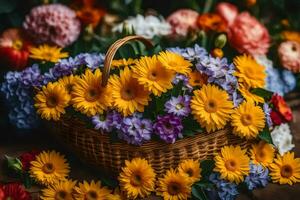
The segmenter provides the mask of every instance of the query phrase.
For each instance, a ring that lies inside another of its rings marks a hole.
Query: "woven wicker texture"
[[[56,135],[73,151],[86,163],[116,174],[120,172],[121,168],[124,164],[125,160],[130,160],[135,157],[142,157],[148,160],[154,169],[158,176],[163,175],[165,171],[171,168],[176,168],[181,161],[187,159],[201,160],[213,157],[223,146],[232,144],[233,145],[237,144],[245,147],[250,143],[231,134],[229,128],[209,134],[205,133],[196,134],[192,137],[186,137],[177,141],[173,144],[168,144],[162,141],[151,141],[146,143],[141,146],[137,146],[129,145],[124,142],[113,143],[109,137],[109,133],[101,133],[95,130],[86,128],[86,124],[82,121],[76,118],[68,117],[70,118],[65,118],[51,127]],[[115,42],[109,49],[106,55],[106,59],[104,65],[103,80],[102,85],[106,86],[109,75],[111,62],[117,50],[128,41],[135,40],[139,40],[143,42],[148,46],[152,46],[151,42],[146,39],[139,36],[129,36]]]

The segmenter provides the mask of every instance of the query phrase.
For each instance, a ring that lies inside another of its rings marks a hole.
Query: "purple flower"
[[[112,128],[110,125],[110,123],[106,115],[102,114],[104,115],[96,115],[92,117],[92,122],[95,127],[93,127],[97,130],[99,130],[100,128],[101,131],[110,132]]]
[[[216,173],[212,173],[209,177],[209,180],[215,185],[215,189],[217,190],[208,189],[208,191],[210,191],[212,193],[216,192],[218,197],[222,200],[230,200],[235,199],[235,198],[238,194],[237,186],[235,183],[231,183],[224,180],[220,178],[220,175]],[[214,199],[219,199],[216,197],[214,197]]]
[[[266,120],[269,127],[272,127],[273,125],[273,123],[270,115],[271,111],[271,109],[267,103],[264,103],[263,108],[265,115]]]
[[[148,141],[151,139],[152,129],[152,125],[151,121],[147,119],[142,119],[140,115],[135,115],[133,116],[124,118],[122,124],[119,134],[120,139],[121,138],[128,142],[126,143],[137,145],[141,145],[143,142]]]
[[[168,101],[165,104],[165,111],[170,114],[173,114],[177,116],[184,116],[184,117],[188,116],[191,110],[190,107],[190,103],[191,97],[187,95],[182,96],[174,97],[173,97]]]
[[[121,114],[116,111],[112,111],[108,113],[107,116],[107,120],[109,124],[109,125],[112,129],[116,129],[118,130],[120,129],[122,125],[122,121],[123,119],[121,115]]]
[[[181,55],[186,59],[190,60],[191,61],[200,60],[207,56],[207,51],[203,48],[196,44],[195,45],[195,46],[191,48],[181,48],[177,47],[173,48],[169,48],[166,50],[168,50]]]
[[[182,90],[185,91],[191,92],[193,89],[193,87],[189,85],[189,80],[187,76],[180,74],[176,74],[176,75],[172,82],[173,84],[178,85],[181,81],[183,85],[182,88]]]
[[[251,163],[250,166],[250,171],[249,175],[245,178],[245,182],[247,185],[249,190],[252,190],[260,187],[264,187],[268,184],[269,180],[269,170],[266,168],[264,168],[260,165],[256,165]]]
[[[183,126],[180,118],[174,115],[169,115],[171,114],[163,116],[158,116],[156,121],[153,127],[154,129],[154,131],[160,138],[168,143],[173,143],[175,142],[177,137],[181,138],[182,136],[183,138],[182,134]]]

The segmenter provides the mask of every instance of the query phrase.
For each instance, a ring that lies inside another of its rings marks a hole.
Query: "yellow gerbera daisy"
[[[287,152],[282,156],[278,154],[276,159],[274,159],[274,162],[269,166],[271,179],[272,179],[274,183],[284,184],[288,184],[291,185],[294,183],[300,182],[300,158],[294,158],[294,153],[292,152]]]
[[[162,196],[164,200],[171,200],[169,199],[176,200],[185,200],[189,198],[191,194],[191,187],[192,183],[188,176],[185,174],[174,171],[176,170],[170,169],[166,174],[164,177],[160,178],[158,182],[157,195]]]
[[[64,86],[64,87],[69,94],[71,94],[71,93],[73,90],[73,88],[77,79],[78,79],[78,76],[75,76],[71,75],[69,76],[65,76],[59,79],[58,82],[60,84],[63,86]]]
[[[64,157],[64,156],[57,152],[53,151],[42,151],[37,157],[36,155],[36,160],[32,161],[30,171],[31,177],[35,179],[39,183],[47,186],[53,184],[57,181],[66,179],[68,175],[70,170],[69,165]]]
[[[127,59],[122,58],[124,59],[114,60],[112,61],[111,65],[112,69],[116,68],[125,67],[129,67],[135,64],[137,60],[135,59],[130,58],[126,60]]]
[[[259,64],[249,55],[242,55],[234,58],[234,63],[236,67],[237,71],[235,72],[235,76],[237,76],[240,83],[245,83],[248,87],[253,88],[263,88],[265,85],[265,77],[266,79],[265,67]]]
[[[72,98],[72,103],[74,108],[84,114],[88,116],[93,116],[97,114],[102,114],[105,109],[111,105],[111,96],[108,87],[104,87],[101,85],[102,77],[101,71],[98,69],[93,73],[88,68],[82,76],[81,78],[77,78],[73,87],[73,91],[71,92]]]
[[[225,91],[218,88],[217,86],[208,84],[203,86],[200,90],[195,90],[191,101],[191,105],[192,113],[201,126],[206,128],[206,131],[209,132],[215,131],[223,128],[226,124],[230,117],[231,111],[232,113],[233,103],[229,100],[229,96]]]
[[[64,180],[66,181],[59,181],[52,185],[48,186],[48,188],[42,190],[42,195],[40,198],[43,200],[56,200],[60,199],[69,200],[73,200],[73,196],[72,198],[73,192],[73,188],[75,187],[76,183],[76,181],[68,180]]]
[[[207,84],[207,76],[205,74],[201,74],[201,73],[195,70],[195,71],[192,72],[188,75],[189,79],[189,85],[191,85],[193,87],[198,86],[200,87],[204,85],[205,84]]]
[[[289,41],[294,41],[300,43],[300,34],[299,32],[291,31],[283,31],[281,35],[282,35],[283,39]]]
[[[149,98],[149,93],[143,86],[138,83],[137,79],[133,77],[133,73],[126,67],[125,69],[120,71],[120,76],[115,75],[111,76],[109,80],[111,87],[113,102],[114,107],[125,116],[131,115],[132,114],[136,111],[142,112],[144,111],[144,107],[148,104],[150,97]]]
[[[275,151],[272,145],[269,144],[264,141],[261,141],[257,144],[253,144],[251,149],[250,150],[250,155],[253,163],[262,165],[264,167],[268,167],[273,161],[274,157],[274,153]]]
[[[191,68],[192,64],[191,62],[186,60],[180,55],[172,52],[166,51],[164,52],[160,52],[158,58],[162,65],[168,69],[173,70],[174,72],[182,74],[187,75],[191,72]]]
[[[153,93],[154,95],[159,96],[163,93],[172,88],[172,81],[174,78],[175,74],[173,71],[169,70],[162,66],[162,64],[157,60],[157,56],[152,56],[154,57],[142,57],[137,63],[136,61],[136,65],[133,69],[134,74],[133,75],[138,81],[139,83],[145,87],[148,91]]]
[[[199,161],[195,161],[190,159],[188,159],[179,164],[178,169],[179,173],[183,173],[187,175],[190,179],[192,183],[199,181],[201,177],[201,170]]]
[[[246,150],[242,150],[240,146],[226,146],[222,148],[220,153],[214,158],[215,162],[215,166],[214,171],[219,172],[221,176],[222,179],[225,179],[231,182],[234,182],[238,184],[244,180],[244,176],[249,174],[249,164],[250,160],[248,156],[246,154]]]
[[[38,92],[34,99],[35,100],[35,104],[33,105],[37,108],[37,113],[41,115],[41,118],[48,120],[52,119],[56,121],[60,119],[61,114],[65,114],[65,107],[69,106],[70,96],[63,86],[56,82],[54,83],[49,82],[46,86],[43,86],[41,91]]]
[[[100,181],[96,182],[92,180],[90,183],[89,183],[85,181],[83,183],[79,183],[79,186],[75,187],[76,194],[74,196],[76,200],[98,200],[107,199],[111,192],[107,187],[102,187]]]
[[[261,107],[255,105],[254,102],[250,101],[251,102],[244,101],[244,102],[240,104],[238,108],[236,108],[232,114],[232,120],[231,124],[233,128],[233,133],[238,136],[244,138],[249,139],[254,138],[258,135],[260,131],[262,131],[265,126],[265,117],[264,112]]]
[[[256,103],[263,103],[265,102],[264,98],[261,97],[257,95],[250,92],[251,87],[250,89],[249,87],[244,85],[245,84],[239,84],[239,90],[243,97],[248,101],[254,101]]]
[[[155,184],[155,173],[151,166],[151,165],[148,164],[147,160],[139,158],[134,158],[133,160],[129,161],[125,160],[125,166],[123,167],[118,179],[119,179],[120,185],[120,186],[124,191],[129,199],[143,198],[147,196],[154,190]]]
[[[30,57],[34,59],[56,63],[60,59],[68,57],[68,53],[66,52],[61,52],[62,48],[59,48],[55,46],[49,46],[45,44],[44,45],[40,45],[40,46],[35,48],[35,47],[30,48]]]

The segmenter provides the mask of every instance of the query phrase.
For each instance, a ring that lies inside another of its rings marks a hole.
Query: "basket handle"
[[[111,45],[108,50],[105,56],[104,65],[104,70],[102,76],[102,86],[104,87],[106,86],[108,82],[111,64],[112,61],[118,49],[128,42],[133,40],[137,40],[143,42],[146,46],[147,47],[153,47],[153,43],[151,42],[152,41],[141,36],[134,35],[132,36],[127,36],[123,38],[118,40]]]

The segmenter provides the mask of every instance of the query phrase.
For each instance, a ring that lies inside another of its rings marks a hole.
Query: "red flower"
[[[5,195],[3,190],[1,185],[0,188],[0,200],[3,200],[4,199],[4,195]]]
[[[285,122],[285,121],[278,112],[274,111],[271,111],[270,116],[274,125],[279,125]]]
[[[25,38],[25,37],[23,33],[20,29],[9,29],[5,31],[4,31],[0,38],[0,59],[1,65],[10,67],[16,70],[22,70],[27,64],[29,53],[28,48],[30,44]]]
[[[22,163],[22,167],[24,171],[28,171],[29,170],[31,165],[30,164],[31,161],[35,160],[36,156],[40,153],[37,151],[33,151],[29,152],[26,152],[22,154],[19,158]]]
[[[30,195],[24,188],[20,183],[9,183],[9,184],[1,186],[0,189],[1,187],[0,192],[1,190],[3,196],[0,200],[4,200],[8,199],[15,200],[31,200],[31,196]],[[1,197],[1,192],[0,193],[0,197]]]

